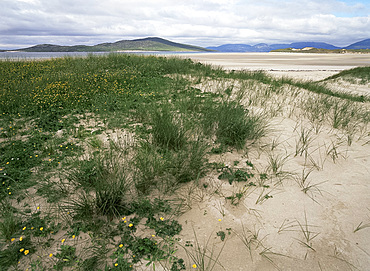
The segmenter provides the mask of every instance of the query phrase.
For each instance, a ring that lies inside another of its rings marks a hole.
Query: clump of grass
[[[237,103],[230,101],[226,101],[217,105],[206,113],[204,121],[204,127],[206,131],[214,131],[218,141],[223,145],[233,147],[240,149],[244,147],[246,140],[255,140],[265,135],[265,126],[261,117],[251,115],[247,109]],[[216,119],[215,116],[219,116]]]
[[[175,123],[174,117],[167,106],[162,106],[161,110],[156,111],[154,112],[152,128],[153,143],[157,145],[162,148],[166,148],[174,150],[178,150],[182,148],[186,143],[185,129],[180,122]]]

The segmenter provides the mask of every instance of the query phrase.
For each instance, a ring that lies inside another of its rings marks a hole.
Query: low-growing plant
[[[209,271],[214,270],[216,265],[223,269],[225,269],[218,260],[220,256],[226,243],[225,241],[217,253],[213,244],[211,249],[210,244],[211,234],[204,245],[200,244],[196,234],[194,230],[194,236],[195,240],[193,244],[183,247],[191,262],[192,267],[204,271]]]

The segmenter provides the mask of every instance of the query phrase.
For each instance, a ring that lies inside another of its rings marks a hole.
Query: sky
[[[287,43],[305,41],[325,42],[338,46],[345,46],[370,37],[370,0],[231,0],[188,0],[184,1],[168,0],[0,0],[0,49],[16,49],[45,43],[63,45],[94,45],[100,43],[149,37],[161,37],[172,41],[205,47],[233,43],[240,43],[254,45],[258,43]]]

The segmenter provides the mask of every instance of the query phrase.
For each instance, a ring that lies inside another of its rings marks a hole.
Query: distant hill
[[[368,54],[370,53],[370,49],[325,49],[310,47],[306,47],[302,49],[288,48],[273,50],[270,52],[280,52],[299,53],[323,53],[327,54],[334,53],[339,54],[339,53],[343,54],[348,53],[357,53]]]
[[[344,48],[347,49],[370,49],[370,39],[365,39],[365,40],[358,42],[352,44]]]
[[[221,52],[269,52],[275,50],[287,49],[288,48],[301,49],[309,47],[320,49],[330,50],[345,49],[370,49],[370,38],[362,41],[352,44],[346,47],[338,47],[327,43],[317,42],[298,42],[287,44],[273,44],[269,45],[264,43],[258,44],[252,46],[247,44],[227,44],[215,47],[206,47],[209,49]]]
[[[131,40],[123,40],[112,43],[103,43],[92,46],[80,45],[68,46],[64,46],[48,44],[41,44],[34,46],[26,48],[20,49],[14,51],[30,52],[102,52],[119,51],[128,50],[151,51],[212,51],[212,50],[196,46],[189,45],[172,42],[171,41],[156,37],[149,37],[147,38]]]

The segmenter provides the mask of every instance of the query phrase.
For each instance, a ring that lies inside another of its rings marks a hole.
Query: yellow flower
[[[50,252],[49,257],[52,257],[54,255],[51,253]]]
[[[22,235],[19,239],[19,241],[22,241],[23,239]]]
[[[77,236],[74,235],[72,235],[72,239],[73,239]]]
[[[64,243],[65,241],[65,239],[63,239],[62,238],[61,243]]]
[[[119,247],[122,248],[123,246],[123,244],[120,244]]]
[[[126,217],[120,218],[122,219],[122,221],[126,220]]]
[[[218,219],[219,222],[223,221],[221,220],[223,219]]]
[[[29,250],[25,250],[24,252],[24,256],[25,255],[29,254]]]
[[[26,230],[26,226],[24,227],[23,228],[22,230]]]
[[[115,263],[115,266],[118,266],[118,263]]]
[[[24,250],[24,248],[22,248],[18,251],[23,252]]]
[[[192,266],[194,269],[198,267],[196,266],[198,265],[194,264]]]
[[[132,227],[134,225],[131,223],[127,226]]]
[[[11,238],[11,242],[13,242],[15,239],[16,238]]]
[[[43,231],[44,228],[42,227],[40,227],[40,231]]]
[[[40,206],[36,206],[38,207],[35,209],[39,210],[40,208]]]
[[[163,221],[165,219],[162,217],[160,217],[160,220]]]

